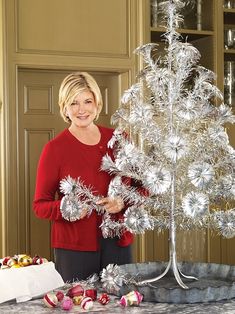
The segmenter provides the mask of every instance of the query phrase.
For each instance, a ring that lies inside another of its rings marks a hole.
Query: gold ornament
[[[30,256],[26,255],[23,255],[19,256],[18,260],[18,264],[23,267],[28,266],[32,264],[32,258]]]

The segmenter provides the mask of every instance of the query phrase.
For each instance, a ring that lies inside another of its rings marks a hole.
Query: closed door
[[[18,75],[18,155],[18,168],[20,181],[19,188],[19,202],[20,210],[18,230],[20,251],[30,254],[32,256],[36,254],[52,260],[53,256],[50,246],[50,222],[36,218],[32,209],[32,203],[34,194],[37,166],[40,154],[44,145],[57,134],[69,125],[64,122],[60,116],[58,102],[58,92],[60,84],[65,76],[71,72],[61,71],[55,71],[32,69],[20,69]],[[110,126],[110,118],[112,114],[118,106],[119,101],[120,81],[120,74],[116,73],[112,73],[90,72],[96,79],[101,89],[103,97],[104,105],[98,123],[106,126]]]

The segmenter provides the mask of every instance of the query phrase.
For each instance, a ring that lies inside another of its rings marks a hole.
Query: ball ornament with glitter
[[[72,298],[74,305],[80,305],[83,299],[83,296],[75,296]]]
[[[79,284],[76,284],[76,285],[69,289],[67,293],[67,295],[71,298],[75,297],[76,296],[83,296],[84,292],[84,288]]]
[[[90,297],[94,302],[97,298],[97,290],[95,289],[87,289],[86,291],[85,289],[84,296]]]
[[[99,296],[98,301],[99,303],[103,305],[105,305],[109,303],[110,299],[109,295],[105,293],[103,293]]]
[[[40,255],[35,255],[32,259],[32,264],[35,265],[39,265],[47,262],[49,261],[45,258],[38,256]]]
[[[70,297],[66,297],[62,300],[61,304],[61,308],[66,311],[70,311],[73,307],[74,303],[73,305],[73,301]]]
[[[84,297],[81,303],[81,308],[84,310],[89,310],[93,308],[94,304],[92,298],[88,297]]]
[[[58,299],[55,293],[50,292],[50,293],[45,294],[43,298],[43,301],[45,305],[49,308],[53,308],[57,306],[58,302]]]
[[[62,291],[58,291],[57,293],[56,291],[56,296],[59,302],[61,302],[62,301],[64,297],[64,293]]]
[[[136,291],[132,291],[125,295],[121,297],[120,301],[120,305],[124,307],[131,306],[137,306],[141,303],[143,299],[143,295],[137,291],[135,290]]]
[[[31,265],[32,265],[32,258],[28,255],[20,255],[18,259],[18,264],[23,267],[25,267]]]

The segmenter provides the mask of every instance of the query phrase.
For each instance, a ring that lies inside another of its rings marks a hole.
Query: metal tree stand
[[[175,179],[175,173],[173,176],[171,192],[171,196],[172,200],[170,216],[170,240],[169,256],[170,256],[168,264],[164,272],[158,276],[154,278],[146,280],[141,281],[136,284],[139,285],[139,286],[152,283],[157,281],[165,276],[169,271],[172,268],[174,276],[176,280],[181,287],[188,290],[188,286],[184,284],[181,278],[181,276],[185,278],[193,280],[197,280],[198,279],[193,276],[188,276],[182,273],[178,266],[177,260],[176,245],[176,226],[174,217],[175,199],[175,189],[174,185]]]
[[[184,272],[190,275],[186,277],[197,276],[198,280],[191,280],[185,279],[187,282],[188,289],[182,289],[175,280],[172,267],[168,269],[168,274],[165,270],[170,263],[160,262],[152,262],[150,263],[140,263],[121,265],[120,269],[126,273],[131,279],[132,283],[124,285],[120,288],[119,292],[114,293],[120,296],[136,289],[142,294],[144,295],[144,301],[149,302],[174,303],[197,303],[227,300],[235,298],[235,287],[234,283],[235,277],[235,266],[210,263],[201,263],[179,262],[177,268],[180,274]],[[139,284],[133,283],[133,277],[137,283],[138,281],[136,276],[143,278],[152,278],[155,276],[154,280],[162,278],[154,287],[150,282],[153,280],[145,280],[142,282],[148,282],[143,286],[139,286]],[[163,279],[163,273],[167,275]]]

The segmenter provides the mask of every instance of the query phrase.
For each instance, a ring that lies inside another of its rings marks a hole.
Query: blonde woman
[[[102,157],[107,153],[112,154],[112,150],[106,146],[113,133],[113,129],[100,126],[95,123],[98,118],[102,108],[102,99],[100,90],[94,78],[86,72],[77,72],[69,75],[63,80],[59,92],[59,103],[61,116],[70,126],[45,145],[39,160],[33,209],[38,217],[52,221],[52,227],[51,242],[54,249],[56,268],[66,282],[85,279],[93,273],[98,273],[109,264],[125,264],[131,262],[131,244],[134,238],[128,231],[120,238],[104,239],[99,228],[102,220],[102,215],[98,215],[94,210],[88,218],[85,209],[81,218],[73,222],[63,219],[60,210],[60,204],[63,196],[59,190],[60,181],[69,175],[73,178],[80,177],[82,182],[88,186],[92,186],[98,195],[102,197],[99,203],[110,213],[120,217],[125,209],[122,201],[107,197],[107,191],[111,178],[108,173],[100,170]]]

